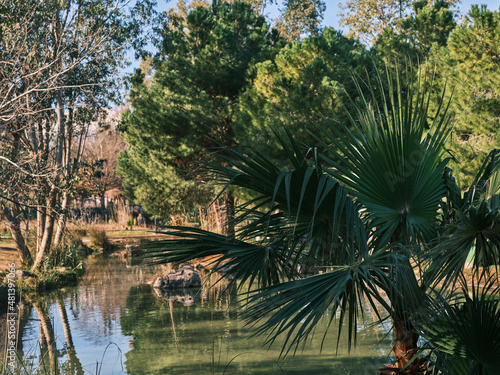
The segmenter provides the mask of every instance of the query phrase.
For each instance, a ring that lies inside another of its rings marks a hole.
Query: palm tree
[[[228,187],[244,189],[252,197],[239,206],[234,219],[238,232],[234,238],[193,228],[169,227],[172,239],[146,244],[147,256],[154,262],[185,262],[200,257],[218,255],[214,269],[224,265],[227,278],[240,287],[250,285],[243,315],[251,322],[258,322],[257,333],[267,334],[267,342],[272,343],[277,336],[285,334],[284,355],[293,349],[313,332],[315,325],[330,311],[331,324],[338,311],[339,340],[341,326],[346,322],[349,348],[355,343],[359,314],[370,305],[381,321],[389,317],[393,323],[395,339],[393,348],[396,360],[395,369],[386,369],[387,373],[422,364],[414,358],[418,351],[417,340],[421,334],[426,334],[429,321],[440,311],[436,302],[451,297],[455,283],[465,266],[470,252],[474,250],[473,266],[475,276],[487,271],[490,265],[498,266],[500,244],[500,231],[498,187],[500,160],[495,150],[490,154],[471,189],[463,195],[447,166],[445,143],[451,130],[449,107],[442,94],[440,107],[429,114],[430,92],[424,88],[432,85],[427,76],[420,74],[416,85],[403,84],[403,76],[375,69],[377,83],[369,87],[369,94],[364,96],[359,77],[352,80],[358,89],[358,97],[350,103],[349,122],[341,132],[329,124],[319,127],[316,137],[319,148],[309,148],[305,154],[289,133],[276,134],[289,160],[285,169],[261,154],[250,151],[224,150],[221,164],[212,164],[209,169]],[[318,267],[324,267],[327,272],[305,276]]]

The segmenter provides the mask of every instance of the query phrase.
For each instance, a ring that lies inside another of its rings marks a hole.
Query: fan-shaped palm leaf
[[[359,315],[365,313],[368,303],[381,321],[385,314],[394,315],[394,306],[391,301],[400,301],[406,305],[397,307],[399,311],[414,311],[421,308],[423,293],[411,280],[415,280],[412,268],[405,254],[384,249],[378,251],[355,263],[333,267],[331,271],[303,279],[292,281],[260,290],[248,297],[247,302],[248,309],[243,314],[252,325],[264,319],[256,334],[268,334],[268,343],[272,343],[279,335],[285,335],[286,339],[283,348],[283,353],[295,348],[313,332],[315,327],[328,312],[328,328],[338,314],[338,344],[344,321],[347,321],[348,339],[348,349],[356,340],[356,335],[359,328]],[[406,281],[398,284],[393,283],[395,278]]]
[[[280,282],[285,277],[292,277],[297,265],[309,267],[319,264],[343,264],[352,262],[368,252],[365,230],[356,207],[341,185],[330,176],[323,173],[320,164],[310,164],[303,156],[289,133],[287,141],[280,139],[289,156],[290,163],[295,168],[281,171],[275,164],[261,154],[246,155],[234,150],[227,150],[227,155],[221,156],[225,161],[224,165],[212,164],[211,168],[226,184],[245,188],[253,192],[255,198],[239,207],[235,221],[238,225],[245,219],[245,224],[237,233],[237,238],[233,239],[217,234],[188,227],[168,227],[174,239],[142,245],[147,250],[146,255],[156,262],[185,262],[198,257],[220,255],[216,267],[224,263],[232,268],[231,275],[237,279],[256,281],[262,286]]]
[[[299,243],[307,243],[309,259],[321,259],[326,262],[342,263],[356,255],[354,243],[362,251],[367,252],[365,232],[364,226],[359,217],[358,210],[343,188],[336,180],[324,173],[320,164],[306,159],[290,133],[286,132],[288,139],[283,139],[276,133],[277,138],[285,150],[290,164],[293,168],[281,171],[273,162],[261,154],[255,153],[245,155],[233,150],[229,151],[227,156],[222,156],[226,165],[214,164],[210,166],[220,179],[230,185],[244,188],[257,194],[256,198],[242,207],[236,219],[236,225],[245,220],[252,219],[239,233],[241,238],[267,237],[271,235],[280,236],[286,235],[289,239],[299,239]],[[343,255],[333,252],[332,249],[340,250],[339,240],[345,245]]]
[[[500,306],[498,298],[499,286],[494,286],[493,280],[486,280],[484,287],[476,283],[470,290],[463,279],[462,298],[457,302],[450,303],[440,310],[433,320],[423,325],[423,335],[434,345],[438,352],[436,364],[438,368],[442,368],[444,374],[465,375],[480,374],[484,375],[497,374],[500,367]]]
[[[500,194],[500,150],[494,148],[485,159],[470,188],[462,196],[462,187],[456,182],[449,168],[445,174],[445,183],[448,193],[446,198],[442,203],[442,209],[447,214],[444,218],[445,223],[451,222],[454,218],[453,213],[459,211],[466,212],[472,206],[477,205],[482,200],[492,199],[496,195]]]
[[[488,199],[494,195],[499,194],[500,190],[500,150],[494,149],[488,154],[471,187],[465,195],[463,201],[463,205],[462,209],[466,209],[469,206],[476,204],[482,199]]]
[[[442,176],[447,160],[442,161],[444,150],[443,145],[450,131],[449,122],[450,116],[447,112],[447,105],[440,106],[435,114],[429,114],[429,94],[419,90],[421,82],[414,91],[402,86],[398,78],[393,79],[388,75],[389,88],[386,92],[379,74],[379,84],[372,88],[372,98],[365,98],[361,92],[362,106],[353,104],[357,111],[356,115],[350,115],[351,127],[358,129],[355,133],[347,130],[343,134],[334,129],[324,128],[321,137],[317,138],[331,155],[323,159],[334,167],[330,173],[347,187],[366,210],[366,217],[375,229],[373,235],[379,246],[383,246],[390,241],[416,242],[430,238],[440,201],[446,193]],[[434,118],[430,125],[430,133],[427,129],[429,117]]]
[[[457,222],[449,225],[449,234],[444,238],[439,239],[437,245],[430,249],[426,256],[431,263],[426,273],[427,278],[437,283],[444,280],[445,286],[454,283],[458,278],[465,267],[470,263],[476,273],[487,272],[490,266],[494,266],[498,270],[500,255],[500,211],[498,207],[492,209],[488,201],[482,201],[478,207],[471,207],[467,213],[457,212]]]
[[[443,220],[442,229],[442,234],[434,243],[425,256],[430,265],[426,273],[427,280],[437,283],[444,280],[445,286],[456,282],[461,273],[466,266],[472,266],[475,273],[489,272],[489,267],[494,265],[497,272],[500,261],[500,200],[496,193],[497,175],[500,170],[500,153],[494,149],[485,160],[470,189],[462,196],[460,188],[448,174],[445,175],[445,181],[448,191],[447,200],[442,203]]]

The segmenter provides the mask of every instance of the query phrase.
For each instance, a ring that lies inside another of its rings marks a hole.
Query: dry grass
[[[154,233],[154,226],[138,225],[133,225],[132,231],[127,224],[131,217],[131,213],[126,207],[122,207],[116,211],[118,222],[96,222],[88,223],[83,221],[67,222],[67,233],[72,237],[77,238],[88,244],[91,242],[90,233],[105,232],[109,240],[112,244],[125,243],[133,241],[138,241],[146,239],[151,240],[164,238],[166,234],[158,234]],[[214,231],[220,233],[223,231],[224,209],[221,205],[214,204],[198,212],[196,223],[192,222],[192,216],[183,215],[171,216],[171,224],[175,225],[198,226],[204,229]],[[3,223],[0,222],[0,271],[6,270],[11,262],[16,262],[16,267],[21,263],[18,255],[8,227]],[[31,233],[36,227],[36,220],[31,220],[27,223],[23,222],[22,227],[23,233],[27,228]],[[33,242],[35,236],[28,236],[28,246],[31,248],[36,245]]]
[[[150,228],[143,226],[134,226],[133,231],[128,230],[127,226],[122,225],[115,223],[96,223],[92,224],[82,223],[68,223],[67,228],[69,234],[77,236],[87,243],[90,241],[89,232],[99,232],[104,231],[107,235],[111,243],[125,243],[137,239],[142,239],[146,238],[151,239],[159,238],[160,235],[154,235],[154,228]],[[17,253],[14,242],[7,227],[0,224],[0,272],[7,270],[10,263],[15,262],[18,269],[20,266],[20,259]],[[29,223],[30,228],[35,228],[35,221]]]
[[[13,262],[15,263],[18,268],[20,264],[20,259],[17,253],[14,242],[11,238],[0,238],[0,271],[6,271],[9,267],[8,265]]]

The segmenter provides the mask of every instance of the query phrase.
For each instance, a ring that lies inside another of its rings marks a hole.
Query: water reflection
[[[201,299],[202,293],[202,288],[194,288],[173,290],[153,288],[153,292],[157,295],[156,296],[166,301],[175,302],[180,303],[185,306],[191,306]]]
[[[78,374],[223,374],[280,374],[281,370],[275,362],[280,353],[280,342],[269,350],[262,348],[263,337],[251,337],[237,313],[236,308],[239,303],[233,292],[221,284],[211,289],[204,288],[195,290],[155,293],[147,283],[158,270],[127,264],[119,259],[96,258],[89,265],[85,277],[77,286],[26,301],[20,313],[20,331],[22,339],[18,348],[21,354],[35,366],[44,367],[45,373]],[[323,327],[319,327],[314,339],[306,343],[294,357],[288,357],[279,364],[287,374],[373,374],[387,360],[390,341],[380,342],[386,334],[386,330],[363,330],[358,333],[359,347],[348,357],[346,347],[341,346],[336,356],[336,331],[329,332],[322,355],[320,351]],[[368,314],[367,326],[373,318]]]

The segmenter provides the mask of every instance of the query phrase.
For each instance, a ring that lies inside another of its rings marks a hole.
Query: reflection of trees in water
[[[24,321],[26,323],[32,308],[31,321],[26,327],[40,332],[30,332],[28,336],[31,342],[36,341],[37,354],[30,352],[36,362],[44,363],[47,371],[60,372],[75,375],[83,374],[83,367],[77,355],[78,346],[75,351],[74,336],[83,337],[97,346],[109,344],[111,334],[123,327],[121,334],[134,335],[138,324],[146,324],[148,331],[158,328],[163,338],[169,339],[173,350],[181,353],[185,347],[176,347],[175,342],[184,344],[194,341],[193,348],[201,342],[212,343],[210,325],[212,321],[223,322],[227,327],[228,309],[231,302],[232,291],[228,289],[225,283],[216,283],[218,277],[214,275],[208,279],[205,287],[195,291],[166,293],[180,299],[168,301],[155,297],[150,286],[144,283],[151,280],[154,271],[139,267],[127,267],[126,262],[113,258],[99,258],[88,264],[86,276],[77,286],[67,288],[61,291],[38,295],[27,305]],[[194,322],[198,323],[203,333],[190,338],[188,325]],[[178,300],[193,300],[192,306],[183,306]],[[148,345],[154,345],[155,334],[148,338]],[[63,337],[53,337],[62,328]],[[146,361],[151,358],[146,354],[142,359]],[[206,285],[216,285],[210,289]]]
[[[17,323],[16,325],[17,329],[18,339],[16,343],[18,352],[23,352],[23,343],[22,339],[21,339],[27,330],[29,319],[32,312],[32,308],[31,304],[21,301],[17,303]],[[7,347],[7,342],[8,322],[7,318],[6,311],[0,311],[0,353],[6,353]],[[0,363],[5,360],[5,358],[1,358]]]
[[[132,336],[131,343],[132,349],[125,354],[127,371],[132,374],[166,373],[171,374],[202,373],[222,372],[224,368],[236,355],[252,351],[262,353],[262,337],[251,337],[251,332],[246,330],[245,323],[239,319],[237,309],[244,301],[236,297],[234,288],[222,283],[217,283],[218,275],[212,275],[206,282],[194,303],[184,304],[183,301],[191,300],[194,291],[171,290],[163,293],[161,297],[156,294],[151,293],[149,285],[141,285],[131,288],[126,301],[127,312],[122,316],[121,322],[122,332]],[[323,348],[322,360],[318,361],[324,330],[318,323],[318,332],[314,341],[309,342],[301,356],[293,365],[287,365],[287,373],[323,373],[332,366],[327,363],[335,363],[340,374],[350,369],[369,368],[369,372],[375,373],[377,358],[384,358],[388,353],[380,351],[380,340],[388,334],[386,329],[375,333],[371,330],[358,332],[358,339],[363,347],[359,356],[345,357],[348,349],[340,345],[338,358],[334,348]],[[269,373],[273,367],[268,358],[261,358],[254,353],[239,357],[231,366],[230,370],[238,369],[238,373],[252,374],[257,373]],[[369,327],[375,312],[367,311],[364,317],[366,326]],[[336,333],[332,332],[328,339],[336,342]],[[275,359],[279,357],[279,351],[270,352]],[[213,288],[207,289],[210,284]]]
[[[127,312],[122,316],[121,325],[123,334],[132,336],[131,345],[134,349],[126,353],[126,367],[130,373],[144,374],[162,372],[169,373],[179,366],[188,366],[191,373],[195,373],[197,365],[199,373],[210,373],[210,368],[206,366],[211,363],[213,356],[217,356],[214,350],[229,342],[228,338],[239,335],[238,323],[235,319],[236,315],[232,301],[234,294],[233,288],[222,282],[217,283],[219,278],[216,274],[208,278],[202,276],[206,284],[200,289],[175,289],[152,293],[149,285],[139,285],[130,289],[126,302]]]
[[[131,286],[146,282],[150,272],[140,267],[134,266],[127,266],[125,262],[116,258],[97,257],[87,264],[86,273],[77,288],[73,289],[68,302],[69,309],[75,320],[75,326],[97,345],[105,345],[109,343],[109,337],[115,327],[119,325],[120,318],[125,312],[126,299]]]
[[[33,308],[35,311],[38,318],[40,333],[39,339],[40,345],[40,360],[41,366],[45,369],[49,369],[50,372],[57,374],[58,372],[58,356],[55,338],[54,331],[48,312],[48,306],[46,301],[38,300],[33,303]]]
[[[54,319],[49,312],[54,301],[54,298],[39,297],[29,298],[25,304],[21,304],[20,317],[18,351],[21,358],[26,361],[36,360],[33,364],[34,368],[39,368],[40,373],[52,374],[83,375],[83,368],[76,354],[73,342],[70,325],[61,292],[57,292],[55,299],[57,305],[64,334],[65,344],[63,348],[57,349],[57,338],[55,334]],[[25,330],[28,326],[28,321],[36,321],[39,329],[39,334],[35,344],[28,348],[22,348],[23,337],[27,334]],[[63,360],[66,352],[68,360]]]
[[[85,337],[89,344],[104,347],[117,337],[109,336],[113,328],[124,340],[121,347],[125,354],[127,372],[135,375],[152,373],[184,374],[211,373],[215,362],[222,364],[218,369],[220,374],[224,367],[235,355],[252,350],[260,351],[262,343],[260,339],[251,339],[236,311],[236,307],[242,304],[241,299],[235,298],[235,289],[219,281],[216,274],[209,277],[202,275],[205,282],[201,290],[169,291],[161,299],[153,293],[150,285],[136,283],[145,282],[149,271],[142,272],[137,268],[128,268],[119,260],[111,259],[102,264],[98,262],[91,275],[78,285],[59,292],[37,297],[33,304],[31,318],[39,317],[40,322],[32,322],[20,331],[40,329],[40,337],[44,340],[45,360],[48,366],[54,365],[54,358],[59,360],[59,369],[63,374],[83,375],[82,365],[77,355],[84,361],[88,360],[80,350],[80,342],[77,338]],[[259,363],[257,358],[238,357],[239,373],[254,373],[259,365],[264,374],[269,365],[266,361]],[[54,341],[54,329],[57,333],[62,328],[64,339],[56,337],[58,349],[53,350],[51,359],[48,345]],[[379,342],[377,338],[358,332],[359,340],[374,346]],[[312,354],[315,361],[319,352],[319,343],[307,348],[308,354],[302,357],[307,362],[307,356]],[[52,322],[48,312],[60,317],[61,324],[57,318]],[[130,343],[131,350],[127,350],[128,339],[122,335],[132,336]],[[26,307],[25,319],[29,316],[30,307]],[[105,281],[98,279],[101,270]],[[388,333],[381,330],[379,338]],[[371,315],[368,311],[367,320],[368,325]],[[103,348],[98,355],[100,362]],[[31,338],[37,336],[30,331]],[[188,300],[194,303],[183,304]],[[105,361],[110,362],[108,354]]]
[[[113,259],[101,259],[88,265],[89,274],[75,287],[69,287],[62,291],[38,295],[26,304],[25,313],[21,315],[20,338],[25,331],[24,326],[39,329],[39,333],[31,332],[25,336],[31,340],[36,340],[36,344],[24,354],[44,366],[44,373],[59,373],[62,369],[65,374],[79,375],[83,374],[83,367],[77,355],[73,339],[74,332],[95,344],[105,346],[110,343],[110,337],[112,330],[119,326],[119,321],[126,308],[125,304],[129,289],[139,281],[145,282],[148,273],[136,267],[126,268],[124,262]],[[54,317],[49,315],[49,311],[59,315],[64,337],[63,346],[57,347],[62,341],[60,337],[54,337]],[[31,324],[25,325],[31,315]],[[30,314],[31,307],[36,316]]]
[[[76,354],[68,318],[65,305],[62,296],[58,292],[56,299],[57,305],[61,319],[66,345],[68,357],[68,367],[65,373],[69,375],[83,375],[83,370],[82,365]]]

